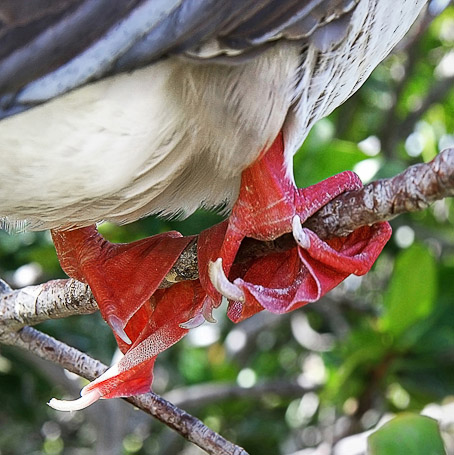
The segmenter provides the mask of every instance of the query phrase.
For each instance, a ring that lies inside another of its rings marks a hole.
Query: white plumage
[[[290,173],[292,157],[315,121],[328,114],[354,92],[407,31],[426,2],[422,0],[361,0],[353,10],[347,27],[324,40],[320,37],[303,42],[282,40],[254,58],[232,64],[191,60],[186,57],[174,56],[133,72],[120,74],[72,91],[53,100],[0,122],[0,213],[5,225],[15,226],[26,220],[29,229],[56,228],[87,225],[104,219],[120,223],[130,222],[151,213],[188,215],[201,205],[210,207],[233,202],[238,190],[241,171],[255,160],[283,127],[286,144],[286,160]]]

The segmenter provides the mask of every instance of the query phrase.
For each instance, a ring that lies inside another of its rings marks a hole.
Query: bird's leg
[[[113,244],[105,240],[98,232],[94,225],[80,229],[52,231],[52,236],[62,267],[69,276],[89,284],[104,318],[114,331],[120,350],[125,354],[123,358],[81,391],[81,398],[72,401],[50,400],[49,405],[60,410],[76,410],[84,408],[100,398],[110,398],[128,396],[149,391],[153,376],[153,368],[156,356],[183,337],[188,331],[185,323],[201,312],[206,294],[197,280],[178,283],[166,289],[157,288],[193,237],[182,237],[178,232],[169,232],[128,244]]]
[[[362,184],[355,173],[348,171],[336,175],[308,188],[298,189],[286,172],[282,132],[262,157],[250,167],[243,172],[239,196],[227,222],[203,232],[199,238],[199,256],[200,278],[212,300],[212,305],[217,307],[221,293],[230,300],[229,316],[236,321],[265,308],[278,314],[289,311],[308,302],[317,300],[351,274],[361,275],[368,271],[391,234],[388,223],[379,223],[371,227],[362,227],[346,237],[322,241],[314,232],[302,227],[302,223],[328,202],[343,192],[360,188]],[[295,249],[285,252],[272,254],[251,261],[247,266],[235,267],[234,261],[242,240],[246,237],[267,241],[273,240],[289,232],[293,233],[296,243]]]
[[[311,231],[301,226],[304,221],[329,201],[344,191],[360,188],[361,183],[354,173],[345,172],[305,189],[297,189],[285,171],[283,141],[281,133],[262,158],[243,172],[239,197],[228,220],[201,233],[198,240],[199,280],[179,283],[167,289],[157,288],[191,239],[173,231],[129,244],[112,244],[103,239],[94,226],[79,229],[51,231],[62,267],[71,277],[89,283],[103,316],[113,329],[119,346],[125,356],[100,377],[83,389],[81,398],[72,402],[51,401],[51,406],[64,410],[74,410],[87,406],[98,399],[130,395],[147,391],[152,379],[152,368],[157,355],[184,336],[188,330],[202,320],[211,318],[210,310],[219,304],[222,294],[230,300],[229,315],[233,321],[241,320],[265,308],[276,313],[286,312],[319,298],[352,273],[362,274],[367,272],[389,237],[390,229],[387,223],[361,228],[346,237],[322,241]],[[288,232],[293,232],[296,246],[288,251],[272,253],[240,263],[233,262],[244,236],[266,241],[273,240]]]
[[[153,294],[191,239],[190,237],[183,237],[177,232],[169,232],[127,244],[114,244],[107,241],[99,234],[95,226],[84,227],[84,228],[69,230],[52,230],[52,236],[62,268],[72,278],[88,283],[98,304],[102,315],[111,327],[117,337],[127,344],[131,344],[131,339],[125,330],[128,322],[136,312]]]
[[[156,290],[152,297],[137,310],[126,325],[126,330],[133,343],[128,345],[117,337],[120,350],[125,354],[120,361],[112,366],[102,375],[82,389],[80,398],[70,401],[52,399],[48,404],[56,409],[66,411],[76,410],[84,408],[100,398],[107,398],[124,397],[149,392],[153,377],[153,368],[157,355],[181,339],[188,332],[187,328],[182,327],[182,323],[193,317],[194,313],[200,310],[204,300],[205,294],[199,283],[195,280],[178,283],[169,288]]]

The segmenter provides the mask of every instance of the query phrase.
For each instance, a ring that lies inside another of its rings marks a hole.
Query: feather
[[[28,0],[9,0],[0,4],[0,40],[0,104],[6,104],[0,111],[0,117],[12,115],[23,109],[60,95],[85,83],[110,75],[139,68],[168,55],[185,52],[193,56],[199,55],[208,58],[216,57],[220,54],[233,55],[240,53],[254,57],[253,50],[279,38],[285,29],[310,16],[315,19],[317,26],[341,16],[358,0],[265,0],[258,2],[254,0],[133,0],[67,0],[56,4],[47,0],[40,0],[41,8],[29,8]],[[219,49],[213,54],[204,52],[205,47]],[[286,37],[292,39],[292,32],[286,31]]]
[[[357,90],[376,65],[386,56],[407,30],[425,4],[425,0],[403,0],[315,1],[287,2],[286,7],[297,15],[294,24],[313,14],[317,23],[316,32],[304,39],[279,39],[253,57],[234,63],[189,59],[182,55],[174,55],[128,73],[119,73],[73,90],[36,107],[6,118],[0,122],[0,214],[3,226],[24,226],[34,229],[86,226],[102,220],[126,223],[152,213],[170,216],[186,216],[200,206],[229,208],[238,193],[241,172],[256,160],[283,128],[285,135],[285,162],[290,176],[293,156],[315,121],[328,114]],[[255,7],[241,20],[232,9],[222,25],[232,37],[247,31],[246,23],[250,21],[250,37],[261,35],[265,40],[265,10],[276,4],[270,0]],[[187,1],[178,4],[180,21],[197,11],[196,2]],[[288,29],[290,20],[284,7],[276,16],[271,13],[272,23]],[[198,25],[184,36],[182,25],[174,28],[174,39],[198,35]],[[142,2],[132,9],[132,14],[149,3]],[[171,14],[163,14],[163,21],[171,25]],[[330,7],[325,18],[320,12],[323,5]],[[212,7],[216,2],[208,2],[204,5]],[[240,6],[233,1],[229,7]],[[295,13],[297,3],[301,9]]]

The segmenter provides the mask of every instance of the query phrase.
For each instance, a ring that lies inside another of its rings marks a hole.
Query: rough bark
[[[416,164],[395,177],[372,182],[357,191],[344,193],[332,201],[306,221],[304,225],[318,234],[321,238],[326,239],[332,236],[346,235],[361,226],[391,219],[403,213],[423,210],[437,200],[454,196],[454,148],[449,148],[440,153],[431,162]],[[45,320],[63,318],[72,315],[94,313],[97,309],[96,303],[87,285],[71,279],[51,281],[37,286],[31,286],[13,291],[4,283],[0,287],[0,336],[5,331],[15,331],[27,325],[34,325]],[[291,248],[295,245],[292,235],[288,234],[272,242],[261,242],[251,239],[244,241],[238,256],[238,261],[255,256],[260,256],[275,250],[283,250]],[[195,242],[188,246],[170,272],[173,283],[177,279],[197,279],[197,244]]]

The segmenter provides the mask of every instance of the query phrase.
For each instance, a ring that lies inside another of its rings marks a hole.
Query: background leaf
[[[379,322],[381,329],[398,337],[410,326],[429,315],[434,305],[437,292],[437,273],[435,261],[431,252],[426,246],[418,243],[401,252],[396,259],[391,280],[384,299],[384,313]]]
[[[368,438],[368,455],[446,455],[446,453],[437,423],[434,419],[424,416],[412,414],[403,414],[396,417],[379,429]]]

